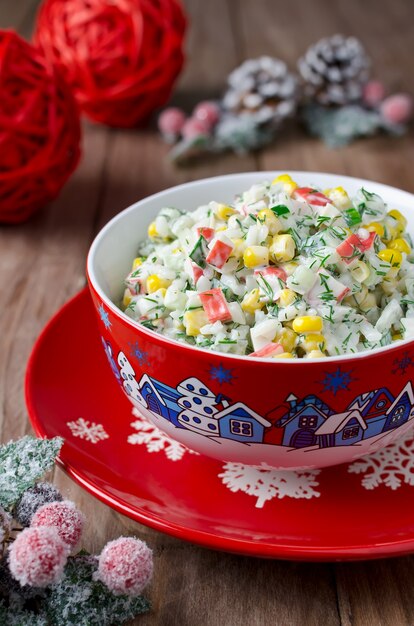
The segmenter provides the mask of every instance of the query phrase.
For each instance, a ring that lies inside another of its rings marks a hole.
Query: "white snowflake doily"
[[[248,495],[256,497],[255,507],[262,508],[266,502],[274,498],[281,499],[285,497],[309,499],[320,496],[320,492],[314,488],[320,486],[316,478],[321,470],[299,470],[293,471],[255,468],[251,466],[235,463],[228,463],[223,466],[224,472],[218,475],[225,486],[233,492],[242,491]]]
[[[109,437],[102,425],[86,420],[83,418],[79,418],[74,421],[67,422],[67,425],[71,431],[74,437],[78,437],[85,440],[95,444],[102,440],[108,439]]]
[[[391,489],[396,491],[403,483],[414,487],[414,434],[411,432],[400,440],[395,443],[353,463],[348,468],[348,472],[358,474],[364,474],[361,483],[364,488],[368,490],[372,490],[382,484]]]
[[[133,409],[132,414],[139,418],[130,424],[138,432],[131,434],[128,438],[128,443],[132,444],[145,445],[148,452],[158,452],[163,451],[168,459],[172,461],[177,461],[181,460],[186,452],[193,454],[199,454],[187,448],[182,444],[172,439],[156,427],[142,417],[136,409]]]

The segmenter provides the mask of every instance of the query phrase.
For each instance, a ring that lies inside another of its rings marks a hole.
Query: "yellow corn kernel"
[[[177,330],[181,331],[185,331],[185,327],[181,321],[179,320],[175,320],[174,318],[173,323],[173,327]]]
[[[143,257],[138,257],[133,260],[132,269],[133,270],[134,270],[141,265],[142,265],[143,261],[144,261]]]
[[[257,287],[250,292],[245,295],[241,304],[241,308],[246,312],[253,314],[256,310],[260,309],[264,306],[264,302],[260,301],[260,292]]]
[[[159,237],[159,234],[157,230],[155,221],[151,223],[150,224],[148,228],[148,236],[152,239]]]
[[[373,293],[368,293],[364,298],[359,304],[360,309],[365,312],[377,306],[377,304],[375,296]]]
[[[388,295],[393,295],[397,290],[397,281],[395,278],[395,274],[394,274],[390,272],[396,271],[394,272],[398,273],[398,269],[393,267],[384,279],[382,283],[382,288],[384,293]]]
[[[162,288],[167,288],[171,284],[171,280],[161,278],[155,274],[148,276],[146,283],[147,290],[149,294],[153,293],[157,291]]]
[[[248,268],[252,268],[269,264],[269,249],[264,246],[249,246],[244,250],[243,257],[244,265]]]
[[[395,209],[393,209],[387,213],[387,215],[395,219],[399,224],[402,228],[402,230],[405,230],[407,226],[407,221],[405,217],[399,210]]]
[[[200,329],[205,325],[209,323],[207,316],[204,310],[200,309],[200,310],[189,311],[185,312],[183,317],[183,321],[186,331],[187,336],[191,336],[194,337],[200,334]]]
[[[295,243],[291,235],[287,234],[273,236],[273,241],[269,249],[270,259],[275,262],[282,262],[289,261],[293,259],[295,255]]]
[[[245,240],[240,238],[236,238],[231,240],[234,246],[233,250],[232,251],[231,256],[237,258],[242,258],[245,247]]]
[[[290,175],[286,174],[281,174],[283,175],[278,176],[273,180],[271,184],[274,185],[279,183],[283,183],[283,189],[287,194],[291,195],[293,192],[298,186],[296,182],[292,179]]]
[[[161,287],[158,291],[162,297],[163,298],[164,298],[167,290],[165,287]]]
[[[292,262],[284,263],[283,266],[282,266],[287,275],[287,276],[291,276],[295,271],[298,266],[298,263],[294,261],[290,261]]]
[[[280,344],[286,352],[290,352],[295,348],[297,338],[297,334],[290,328],[284,327],[276,335],[274,341]]]
[[[218,204],[216,207],[214,214],[219,219],[227,221],[231,215],[235,214],[236,210],[233,208],[227,205],[223,204]]]
[[[354,265],[350,271],[352,276],[357,282],[361,283],[365,280],[370,276],[370,270],[366,263],[362,261],[357,261]]]
[[[326,196],[331,200],[335,207],[344,210],[351,206],[351,202],[347,192],[343,187],[340,186],[335,188],[327,189],[322,193]]]
[[[364,226],[362,226],[370,232],[374,232],[381,238],[385,237],[384,236],[384,226],[381,224],[377,222],[373,222]]]
[[[397,238],[388,243],[388,247],[391,249],[396,250],[400,252],[404,252],[407,255],[411,253],[411,248],[407,241],[405,239],[401,238]]]
[[[396,333],[392,335],[392,340],[395,341],[401,340],[403,338],[401,333]]]
[[[284,353],[280,353],[273,356],[272,358],[278,359],[280,358],[284,359],[288,359],[293,358],[294,355],[290,352],[282,352]]]
[[[311,350],[306,356],[306,358],[323,358],[327,356],[321,351],[319,350]]]
[[[386,248],[380,251],[379,251],[377,256],[381,259],[391,264],[392,267],[400,267],[402,260],[402,253],[397,250]]]
[[[298,333],[320,332],[323,327],[323,321],[321,317],[317,316],[299,316],[293,320],[292,325],[294,331]]]
[[[257,217],[260,221],[266,225],[268,229],[270,234],[273,235],[277,234],[281,229],[282,231],[282,226],[280,221],[271,209],[266,208],[259,211]]]
[[[343,303],[354,307],[357,305],[360,306],[361,304],[367,296],[368,294],[368,290],[366,286],[362,284],[357,292],[344,298]]]
[[[302,339],[300,344],[303,349],[307,352],[314,350],[324,350],[326,346],[326,341],[324,335],[317,333],[309,333]]]
[[[283,307],[286,307],[293,303],[296,298],[296,294],[290,289],[286,288],[281,290],[279,295],[278,304]]]
[[[127,307],[131,301],[132,299],[131,293],[129,289],[125,289],[122,303],[124,307]]]
[[[172,250],[172,254],[178,254],[182,252],[182,248],[181,247],[177,247],[179,248],[176,248]]]
[[[222,226],[215,229],[217,231],[215,232],[223,231],[227,230],[228,227],[225,225]]]

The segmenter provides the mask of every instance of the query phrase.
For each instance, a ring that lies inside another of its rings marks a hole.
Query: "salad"
[[[387,206],[380,196],[362,187],[352,198],[342,187],[320,190],[310,187],[300,187],[287,173],[269,182],[258,183],[239,195],[229,205],[214,201],[185,213],[177,207],[163,207],[148,229],[148,239],[140,244],[130,272],[126,279],[122,307],[126,314],[144,326],[169,338],[198,347],[231,354],[277,358],[318,358],[366,351],[414,336],[414,257],[411,253],[412,241],[406,230],[407,221],[399,210]]]

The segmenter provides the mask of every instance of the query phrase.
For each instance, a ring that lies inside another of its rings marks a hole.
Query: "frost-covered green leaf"
[[[19,440],[0,446],[0,505],[9,511],[28,487],[30,487],[52,467],[56,457],[63,444],[63,439],[59,437],[51,439],[39,439],[28,435]]]
[[[312,104],[303,108],[302,115],[308,130],[311,134],[320,138],[331,147],[340,147],[348,144],[358,137],[371,136],[383,128],[383,123],[381,117],[378,112],[369,110],[357,105],[351,105],[331,108]]]
[[[48,621],[46,616],[41,613],[35,613],[34,611],[26,609],[7,608],[4,603],[0,599],[0,626],[48,626]]]
[[[215,131],[214,150],[219,152],[230,149],[240,154],[259,149],[271,143],[274,139],[276,135],[276,128],[269,124],[264,124],[250,116],[236,115],[225,115],[220,121]]]
[[[144,597],[140,596],[134,598],[126,596],[115,596],[99,581],[95,581],[93,577],[97,562],[94,557],[77,556],[69,559],[62,580],[52,587],[46,601],[46,610],[52,626],[103,626],[120,625],[136,616],[149,610],[150,604]]]

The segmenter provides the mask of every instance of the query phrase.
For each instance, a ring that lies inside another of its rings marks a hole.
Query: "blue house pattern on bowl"
[[[143,406],[152,413],[168,421],[178,428],[190,430],[209,437],[228,439],[243,443],[271,443],[292,448],[323,448],[352,445],[401,426],[414,417],[414,396],[411,382],[407,383],[396,397],[386,388],[377,389],[361,394],[354,399],[345,410],[337,412],[313,393],[299,400],[293,393],[286,398],[288,406],[280,418],[282,407],[278,407],[279,417],[274,423],[270,420],[273,410],[264,417],[242,402],[234,402],[221,394],[215,395],[211,389],[197,378],[191,377],[179,382],[176,387],[172,387],[146,374],[137,382],[133,367],[123,352],[119,352],[116,363],[109,342],[105,342],[106,353],[112,369],[126,393],[138,407]],[[277,441],[272,435],[273,431],[277,433]]]

